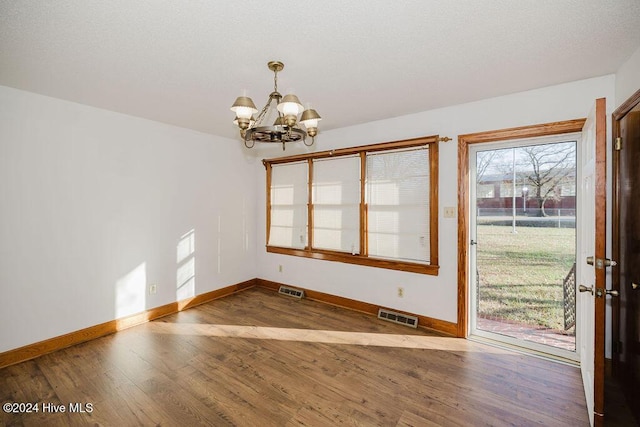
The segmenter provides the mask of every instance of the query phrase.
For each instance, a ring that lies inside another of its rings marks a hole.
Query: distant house
[[[567,216],[574,216],[576,207],[576,179],[575,169],[568,170],[551,188],[548,184],[542,186],[538,195],[537,187],[528,177],[527,173],[517,173],[515,185],[515,200],[514,191],[513,174],[487,174],[479,179],[476,188],[477,207],[480,215],[511,215],[514,204],[518,215],[535,216],[556,216],[560,215]],[[541,211],[544,206],[544,214]]]

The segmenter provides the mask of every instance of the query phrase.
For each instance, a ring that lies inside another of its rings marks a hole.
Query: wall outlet
[[[397,290],[397,296],[401,298],[404,296],[404,288],[402,287],[398,287]]]
[[[278,272],[282,273],[283,271],[283,267],[284,266],[280,265],[278,267]]]
[[[157,285],[155,284],[150,284],[149,287],[149,294],[154,295],[152,294],[156,294],[157,290]]]
[[[444,217],[447,218],[455,218],[456,216],[456,208],[454,207],[444,207]]]

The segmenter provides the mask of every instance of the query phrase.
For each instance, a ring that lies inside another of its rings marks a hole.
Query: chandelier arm
[[[247,139],[245,133],[245,137],[243,139],[245,147],[251,149],[249,148],[253,148],[255,145],[255,139],[251,138],[252,139]],[[248,145],[249,140],[250,141],[252,141],[252,144],[250,145]]]
[[[255,123],[255,127],[258,127],[262,122],[262,121],[266,115],[267,112],[273,99],[273,95],[270,95],[268,100],[256,119]]]

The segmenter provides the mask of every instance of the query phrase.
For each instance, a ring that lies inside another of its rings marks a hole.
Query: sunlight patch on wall
[[[141,312],[145,310],[147,277],[146,276],[146,263],[143,263],[121,278],[116,282],[115,311],[115,317],[120,318]]]
[[[178,243],[177,251],[176,296],[178,300],[189,298],[195,296],[195,229],[192,229],[181,237]]]
[[[187,233],[182,236],[179,241],[177,247],[177,263],[180,264],[195,253],[195,230],[193,229]]]

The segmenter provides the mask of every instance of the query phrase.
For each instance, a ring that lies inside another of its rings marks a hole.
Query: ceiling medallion
[[[256,118],[254,114],[258,111],[253,101],[248,96],[238,96],[231,109],[236,115],[233,123],[239,127],[241,136],[247,148],[253,148],[256,142],[267,143],[281,143],[284,151],[286,142],[296,142],[302,140],[306,146],[312,146],[318,130],[317,125],[321,118],[314,109],[308,108],[303,111],[303,107],[297,96],[293,94],[288,94],[283,97],[278,91],[277,84],[277,74],[285,67],[281,61],[269,61],[268,67],[274,74],[274,89],[267,102]],[[307,143],[307,136],[311,137],[311,143]],[[302,123],[305,129],[300,128],[298,123]]]

